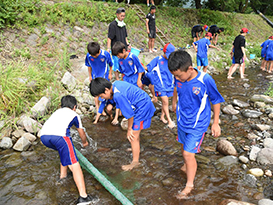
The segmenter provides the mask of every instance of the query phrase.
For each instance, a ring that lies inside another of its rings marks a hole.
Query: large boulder
[[[273,149],[268,148],[264,148],[258,153],[257,158],[257,162],[263,165],[269,164],[273,164],[273,156],[272,158]]]
[[[14,150],[19,151],[26,151],[29,147],[31,144],[31,142],[27,139],[25,137],[21,137],[15,144],[13,147]]]
[[[258,201],[258,205],[273,205],[273,201],[269,199],[262,199]]]
[[[39,132],[40,128],[41,130],[42,125],[40,123],[33,119],[25,115],[22,115],[18,121],[17,124],[23,127],[24,127],[24,129],[31,133],[35,133]]]
[[[240,113],[240,111],[239,111],[235,109],[234,109],[232,105],[228,105],[224,107],[223,106],[222,112],[223,110],[223,113],[231,115],[235,115]]]
[[[70,74],[72,73],[66,72],[63,77],[61,81],[66,89],[69,91],[73,91],[77,84],[76,81],[75,77]]]
[[[31,113],[34,118],[43,117],[46,112],[50,104],[50,99],[44,96],[44,97],[41,98],[31,109]]]
[[[243,108],[248,107],[251,105],[248,103],[244,102],[240,100],[234,99],[232,103],[233,105]]]
[[[217,142],[216,150],[220,152],[221,154],[226,155],[230,155],[237,156],[237,152],[233,145],[232,144],[232,143],[224,139],[221,140]]]
[[[1,140],[0,144],[0,148],[5,149],[10,149],[13,145],[11,138],[7,137],[5,137]]]
[[[251,110],[247,109],[245,110],[243,110],[242,113],[243,116],[249,118],[257,118],[264,113],[255,110]]]
[[[265,95],[258,95],[256,94],[252,96],[250,100],[253,102],[261,101],[262,102],[273,104],[273,98]]]
[[[222,201],[219,205],[256,205],[251,203],[240,201],[239,201],[232,199],[226,199]]]

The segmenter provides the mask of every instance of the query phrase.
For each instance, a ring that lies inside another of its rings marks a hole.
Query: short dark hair
[[[90,94],[95,97],[103,93],[105,93],[105,88],[111,89],[110,88],[112,87],[112,83],[105,79],[105,78],[98,77],[96,78],[91,81],[89,86]]]
[[[226,29],[222,28],[220,28],[218,29],[222,31],[220,32],[222,32]]]
[[[125,8],[121,8],[123,7],[119,8],[118,8],[116,12],[116,14],[119,14],[125,12]]]
[[[169,57],[168,62],[168,67],[170,71],[175,71],[179,69],[182,71],[186,72],[188,70],[189,66],[192,66],[192,60],[190,54],[187,52],[182,50],[178,50],[173,52],[172,52]]]
[[[100,47],[99,43],[95,42],[91,42],[87,45],[87,49],[89,54],[94,56],[99,53],[100,49]]]
[[[76,105],[77,107],[77,101],[75,97],[71,95],[65,95],[67,96],[63,96],[61,100],[61,106],[62,108],[67,107],[71,109],[73,109]]]
[[[119,55],[117,54],[119,53],[123,53],[123,49],[127,50],[126,49],[126,48],[125,44],[119,41],[115,42],[115,43],[112,48],[112,54],[115,56]]]
[[[153,5],[150,7],[150,11],[154,9],[156,9],[156,7],[157,6]]]

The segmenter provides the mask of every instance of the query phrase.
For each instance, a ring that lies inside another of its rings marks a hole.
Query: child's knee
[[[182,155],[183,155],[184,158],[191,159],[195,159],[195,153],[191,153],[184,150]]]

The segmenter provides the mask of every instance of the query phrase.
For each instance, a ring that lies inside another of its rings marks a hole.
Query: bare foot
[[[175,123],[172,121],[170,122],[169,122],[168,126],[167,124],[168,128],[173,129],[175,127]]]
[[[180,192],[176,195],[176,198],[179,199],[187,199],[189,195],[194,188],[194,185],[188,186],[190,185],[186,185],[186,187]]]
[[[156,103],[158,100],[158,98],[157,97],[153,97],[151,101]]]
[[[185,172],[186,174],[186,164],[185,164],[181,167],[181,171]]]
[[[227,79],[233,79],[235,78],[231,76],[227,76]]]
[[[141,164],[138,162],[131,162],[131,164],[127,165],[123,165],[122,168],[122,170],[126,171],[130,171],[131,170]]]
[[[164,118],[162,118],[161,116],[160,120],[165,124],[169,122],[163,117]]]

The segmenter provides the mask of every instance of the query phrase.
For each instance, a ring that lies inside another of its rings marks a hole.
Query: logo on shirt
[[[201,89],[200,87],[193,87],[193,92],[196,96],[197,95],[200,93]]]
[[[134,129],[138,129],[138,125],[134,125]]]
[[[164,61],[163,61],[160,62],[162,66],[164,63]]]
[[[178,88],[182,88],[182,83],[178,82],[177,83]]]
[[[105,58],[101,58],[101,62],[104,62],[105,60]]]
[[[93,57],[92,59],[91,57],[91,61],[94,61]]]
[[[121,65],[123,65],[123,62],[121,61],[118,63]]]
[[[131,61],[128,61],[129,65],[132,66],[133,65],[133,61],[129,60]]]

